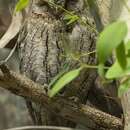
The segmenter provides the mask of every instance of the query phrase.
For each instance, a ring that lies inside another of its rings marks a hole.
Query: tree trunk
[[[67,65],[70,70],[77,68],[82,64],[95,65],[96,63],[95,54],[87,55],[88,56],[83,56],[78,59],[77,56],[91,52],[95,50],[95,44],[97,33],[94,28],[96,27],[94,20],[91,15],[89,11],[88,5],[82,0],[70,0],[56,1],[55,5],[56,4],[60,4],[59,5],[67,10],[74,12],[82,18],[86,20],[86,25],[82,24],[79,19],[79,22],[72,23],[71,25],[67,25],[63,19],[66,12],[61,9],[55,7],[42,0],[31,0],[30,5],[29,12],[27,13],[27,17],[18,39],[19,47],[19,53],[21,64],[20,70],[22,74],[27,76],[34,81],[41,84],[45,83],[49,84],[54,77],[60,72],[64,70],[64,66]],[[88,103],[102,109],[102,110],[110,113],[108,106],[108,101],[104,97],[104,92],[100,93],[101,92],[100,88],[96,89],[95,82],[97,75],[96,70],[92,69],[86,69],[81,72],[79,77],[68,85],[66,87],[60,94],[66,98],[72,98],[78,99],[77,102],[84,104]],[[35,124],[42,125],[46,125],[67,126],[76,127],[74,123],[56,116],[48,110],[50,109],[46,109],[40,104],[36,104],[32,103],[26,98],[27,106],[29,107],[29,111]],[[93,93],[99,98],[99,102],[93,97]],[[94,92],[96,90],[100,90],[99,94]],[[101,107],[104,101],[103,107]]]

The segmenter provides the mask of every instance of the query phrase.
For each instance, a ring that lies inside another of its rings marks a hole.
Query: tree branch
[[[8,69],[5,65],[1,65],[0,67],[2,71],[0,73],[0,86],[6,89],[15,94],[29,99],[33,101],[41,104],[48,109],[58,116],[60,116],[76,123],[80,123],[86,126],[87,124],[88,126],[87,121],[88,119],[94,122],[95,122],[95,124],[100,126],[106,129],[107,128],[108,129],[121,130],[123,125],[120,119],[96,109],[89,106],[88,105],[78,104],[77,103],[63,97],[56,97],[52,99],[49,98],[46,93],[45,89],[46,85],[41,85],[34,82],[28,78],[22,75],[21,75],[9,70]]]

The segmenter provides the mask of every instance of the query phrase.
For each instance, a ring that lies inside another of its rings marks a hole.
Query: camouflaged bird
[[[68,63],[69,71],[80,66],[79,60],[71,57],[71,53],[74,57],[78,54],[79,55],[85,54],[94,50],[95,48],[96,33],[91,27],[95,27],[95,23],[88,10],[88,8],[85,8],[83,0],[73,0],[75,1],[67,0],[62,0],[61,4],[60,2],[54,0],[55,4],[57,4],[65,8],[71,12],[74,12],[82,18],[86,18],[86,26],[77,21],[71,24],[72,25],[67,25],[63,19],[66,14],[66,12],[62,10],[58,10],[51,5],[41,0],[37,1],[33,0],[32,3],[32,7],[28,15],[29,16],[26,20],[19,36],[18,42],[19,46],[20,68],[21,73],[27,76],[34,81],[41,84],[49,84],[54,77],[63,70],[64,65]],[[96,77],[96,73],[94,70],[90,70],[86,69],[88,70],[83,70],[78,78],[68,85],[66,87],[62,92],[62,96],[69,98],[73,97],[77,97],[78,101],[85,104],[87,99],[87,95],[89,90],[92,86],[93,82]],[[39,104],[30,103],[27,98],[27,105],[35,123],[36,124],[71,126],[75,124],[66,120],[56,116],[55,114],[50,112],[50,111]],[[81,56],[80,59],[81,62],[87,64],[91,64],[91,65],[96,63],[94,54],[86,56]]]

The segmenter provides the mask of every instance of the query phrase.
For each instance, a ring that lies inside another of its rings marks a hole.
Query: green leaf
[[[68,23],[67,21],[67,25],[69,25],[77,21],[79,18],[77,15],[74,15],[70,20]]]
[[[125,45],[125,50],[128,50],[126,51],[130,50],[130,40],[128,40],[128,41]]]
[[[127,58],[127,65],[125,69],[122,69],[122,68],[117,60],[111,67],[110,67],[105,76],[107,79],[119,78],[125,76],[129,75],[130,73],[130,58]]]
[[[128,80],[126,81],[119,86],[118,91],[118,96],[120,97],[126,92],[130,89],[130,80]]]
[[[16,3],[15,12],[16,12],[20,11],[26,7],[29,3],[29,0],[19,0],[17,4]]]
[[[63,19],[65,20],[69,20],[72,19],[72,15],[68,14],[66,14]]]
[[[73,80],[77,77],[79,76],[80,72],[83,68],[81,66],[80,68],[73,70],[63,75],[54,85],[53,87],[52,85],[52,90],[51,88],[48,94],[50,98],[51,97],[52,97],[56,95],[62,88]]]
[[[127,53],[127,57],[129,57],[130,59],[130,50],[128,50]]]
[[[107,59],[112,53],[113,49],[116,49],[119,44],[121,44],[125,37],[126,37],[127,31],[127,27],[126,23],[122,21],[117,21],[119,22],[116,22],[112,24],[105,28],[103,32],[101,32],[99,37],[97,41],[97,47],[96,45],[97,51],[97,52],[99,63],[105,63],[105,62]]]
[[[127,57],[130,57],[130,41],[129,39],[127,43],[125,43],[125,49]]]
[[[127,62],[125,52],[125,46],[123,42],[116,48],[116,57],[118,61],[118,62],[122,68],[123,69],[125,69],[127,64]]]
[[[69,25],[77,21],[78,19],[79,21],[79,17],[78,16],[73,14],[74,15],[66,14],[64,18],[64,20],[68,21],[67,24],[68,25]]]
[[[64,75],[69,69],[69,64],[66,63],[63,67],[63,69],[60,73],[59,71],[59,74],[56,75],[49,84],[49,88],[50,88],[56,83],[58,79]]]

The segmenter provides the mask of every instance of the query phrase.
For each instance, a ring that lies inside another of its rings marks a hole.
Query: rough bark
[[[63,20],[65,13],[64,11],[60,10],[57,11],[54,7],[50,7],[46,2],[42,1],[38,1],[32,0],[30,6],[30,8],[28,16],[25,21],[24,26],[21,31],[18,42],[19,44],[19,52],[21,63],[21,73],[36,82],[42,84],[44,83],[49,84],[52,79],[61,71],[62,71],[65,64],[68,64],[70,70],[76,68],[80,66],[79,61],[72,58],[72,54],[76,55],[77,54],[81,54],[93,51],[95,49],[95,45],[96,35],[97,35],[93,29],[90,29],[90,26],[95,28],[95,24],[93,19],[90,13],[83,0],[67,0],[63,1],[62,6],[68,10],[76,12],[81,18],[85,17],[87,19],[86,26],[78,22],[75,23],[70,26],[66,26]],[[62,93],[63,96],[68,98],[77,97],[79,103],[86,104],[88,96],[89,90],[95,85],[94,82],[97,76],[96,71],[91,69],[92,70],[88,69],[83,71],[79,77],[66,87]],[[27,103],[29,107],[29,110],[35,123],[38,124],[71,126],[75,127],[75,123],[69,121],[60,117],[57,118],[50,110],[45,108],[39,104],[30,103],[27,98]],[[80,60],[83,63],[91,65],[96,63],[95,56],[94,54],[85,57],[81,57]],[[68,55],[70,56],[66,55],[66,50]]]

